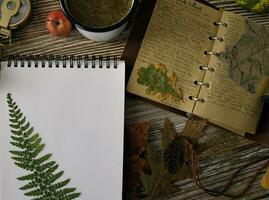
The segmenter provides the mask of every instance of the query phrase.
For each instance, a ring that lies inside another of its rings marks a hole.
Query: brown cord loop
[[[194,181],[196,185],[207,193],[212,196],[219,196],[223,195],[230,198],[236,198],[241,197],[249,190],[251,186],[254,182],[261,171],[266,168],[269,167],[269,160],[266,161],[256,172],[248,183],[245,188],[242,189],[239,193],[235,194],[230,194],[226,193],[229,188],[231,187],[232,183],[236,176],[242,169],[246,167],[247,166],[244,166],[239,169],[235,172],[224,186],[224,187],[221,191],[209,189],[204,187],[201,181],[201,179],[199,175],[198,166],[198,161],[195,149],[194,150],[193,145],[186,137],[182,136],[179,136],[179,138],[183,139],[186,143],[188,147],[189,152],[191,156],[192,164],[192,172]]]

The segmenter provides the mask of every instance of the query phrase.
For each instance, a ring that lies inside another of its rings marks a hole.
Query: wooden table
[[[200,144],[207,144],[208,149],[199,156],[199,160],[203,176],[202,177],[206,185],[216,188],[221,187],[233,173],[237,169],[252,161],[254,164],[242,171],[240,178],[236,179],[235,184],[232,190],[236,191],[240,190],[253,174],[265,161],[264,157],[269,154],[269,148],[251,142],[234,134],[218,128],[209,127],[203,136],[200,140]],[[59,4],[57,0],[33,0],[33,17],[31,23],[25,28],[13,34],[12,44],[5,50],[5,59],[7,55],[16,54],[32,54],[81,55],[90,54],[108,56],[120,56],[123,50],[128,31],[123,34],[118,40],[107,43],[97,43],[83,38],[77,31],[73,31],[69,37],[63,38],[53,37],[48,34],[45,25],[46,15],[52,10],[59,9]],[[150,139],[156,139],[160,137],[160,129],[163,125],[164,119],[168,118],[175,124],[177,131],[181,131],[184,126],[186,118],[152,105],[140,100],[136,97],[127,95],[126,100],[126,116],[125,123],[130,124],[136,122],[140,122],[149,121],[151,125],[149,136]],[[177,183],[178,189],[178,195],[172,199],[204,199],[209,200],[215,198],[208,195],[194,185],[193,180],[184,180]],[[210,1],[215,5],[247,16],[265,24],[269,27],[269,15],[265,14],[260,15],[246,12],[235,5],[233,1],[225,0],[221,1]],[[269,192],[261,188],[260,184],[261,174],[249,191],[244,199],[269,199]],[[224,197],[220,197],[217,199],[229,199]]]

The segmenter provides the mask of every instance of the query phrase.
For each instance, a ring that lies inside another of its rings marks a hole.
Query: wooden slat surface
[[[222,186],[232,174],[237,169],[251,162],[255,163],[243,170],[240,177],[235,182],[235,186],[232,191],[239,191],[249,179],[252,175],[265,161],[265,156],[269,156],[269,148],[255,144],[245,139],[219,128],[209,127],[201,139],[200,143],[210,147],[199,156],[199,161],[205,184],[213,188],[218,188]],[[4,58],[12,54],[35,54],[80,55],[90,54],[108,56],[120,56],[124,47],[128,31],[123,34],[120,38],[112,42],[106,43],[97,43],[83,38],[77,31],[73,31],[69,37],[65,38],[52,37],[47,32],[45,25],[45,19],[50,10],[59,9],[58,1],[54,0],[33,0],[33,17],[31,23],[21,30],[13,34],[12,44],[6,49]],[[183,128],[186,118],[162,109],[145,102],[134,96],[126,95],[126,124],[137,122],[149,121],[151,125],[149,136],[150,140],[154,140],[160,138],[160,129],[162,126],[165,118],[169,118],[175,125],[178,132]],[[177,183],[178,189],[177,195],[171,199],[184,199],[182,200],[203,199],[210,200],[215,198],[208,195],[194,185],[192,180],[185,180]],[[226,0],[219,1],[213,0],[210,3],[221,8],[235,12],[253,19],[264,24],[269,28],[269,14],[257,14],[244,11],[232,1]],[[243,199],[269,199],[269,192],[261,188],[260,183],[261,174],[259,178]],[[220,197],[216,199],[229,199],[224,197]]]

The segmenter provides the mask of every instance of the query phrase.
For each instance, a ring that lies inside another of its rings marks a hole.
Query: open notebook
[[[157,0],[148,25],[133,68],[127,87],[127,91],[184,112],[193,114],[206,119],[212,123],[241,135],[256,134],[263,105],[261,98],[265,92],[269,82],[269,33],[264,26],[232,12],[217,10],[207,5],[191,0]],[[135,49],[129,44],[134,43],[139,47],[137,43],[138,34],[134,31],[130,38],[122,57],[129,63],[126,54],[135,57]],[[142,22],[136,26],[141,29]]]
[[[38,132],[42,141],[46,146],[37,157],[38,158],[49,153],[53,156],[41,164],[45,164],[54,160],[59,166],[54,175],[63,170],[64,173],[55,183],[71,178],[70,182],[63,188],[77,188],[73,191],[66,189],[65,193],[76,196],[78,192],[82,194],[77,199],[89,200],[94,199],[103,199],[118,200],[122,198],[123,141],[124,107],[124,87],[125,65],[123,61],[111,60],[91,60],[87,58],[75,58],[53,57],[49,58],[28,56],[14,59],[1,63],[0,96],[0,176],[1,200],[27,200],[39,197],[45,200],[46,193],[36,196],[30,196],[29,192],[36,190],[37,194],[41,184],[37,188],[33,188],[21,190],[19,188],[32,182],[33,178],[29,181],[21,181],[16,178],[42,170],[38,169],[27,171],[15,165],[14,162],[25,164],[26,161],[10,159],[13,157],[21,157],[14,152],[11,155],[10,151],[26,151],[21,148],[14,146],[15,142],[25,145],[18,139],[23,137],[24,143],[27,139],[26,133],[33,126],[34,130],[31,136]],[[7,97],[8,93],[26,118],[26,122],[18,128],[14,118],[10,121],[9,114],[17,115],[8,110],[17,109],[8,107]],[[25,128],[24,136],[13,134],[17,129],[17,133]],[[48,193],[53,191],[53,187],[49,189]],[[27,121],[31,123],[27,129]],[[51,170],[57,164],[50,166]],[[38,142],[37,138],[31,143]],[[12,128],[10,124],[16,124]],[[28,198],[24,193],[28,193]]]

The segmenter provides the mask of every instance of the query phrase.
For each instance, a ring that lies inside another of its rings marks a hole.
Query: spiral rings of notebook
[[[206,83],[198,81],[194,81],[194,85],[198,85],[203,86],[207,88],[211,87],[210,86],[210,84],[208,83]]]
[[[218,57],[220,54],[220,52],[206,51],[203,53],[206,55],[212,55]]]
[[[193,83],[194,85],[202,87],[208,88],[210,87],[210,83],[195,80]],[[204,51],[205,56],[206,55],[219,57],[221,53],[222,52],[208,51]],[[220,42],[224,42],[224,38],[219,36],[209,36],[208,40],[212,40]],[[203,66],[202,65],[198,67],[200,68],[198,69],[208,71],[213,73],[216,70],[213,67]],[[189,99],[196,102],[205,103],[205,99],[192,96],[189,96]],[[212,23],[216,26],[219,26],[228,27],[228,23],[224,22],[217,21],[217,22]]]
[[[12,55],[8,57],[8,62],[7,66],[10,67],[36,67],[34,68],[40,67],[44,68],[46,66],[50,68],[54,67],[58,68],[61,66],[64,68],[73,68],[75,67],[80,68],[84,67],[85,68],[108,68],[106,69],[112,68],[116,69],[118,61],[117,57],[109,57],[109,56],[104,58],[101,56],[87,56],[89,55],[81,56],[70,56],[50,55]]]
[[[212,67],[200,66],[199,65],[199,69],[202,70],[207,70],[213,72],[216,70]]]
[[[212,23],[216,26],[221,26],[228,27],[228,23],[224,22],[217,21],[217,22]]]
[[[205,103],[205,100],[201,98],[197,98],[192,96],[189,96],[189,99],[195,101],[202,103]]]
[[[209,39],[212,40],[217,40],[221,42],[225,41],[224,40],[224,38],[222,37],[214,36],[210,36]]]

